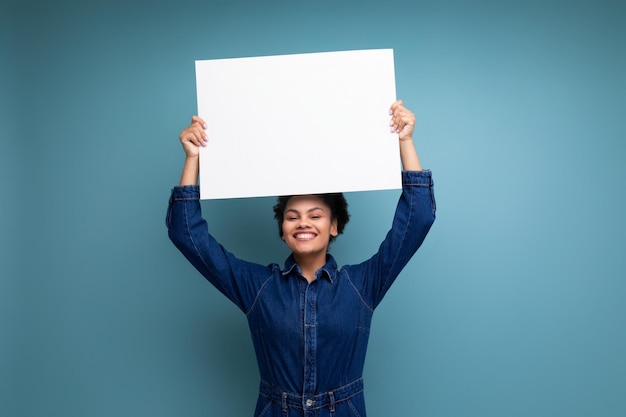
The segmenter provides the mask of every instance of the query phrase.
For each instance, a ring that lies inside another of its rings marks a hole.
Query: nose
[[[297,226],[298,229],[307,228],[309,227],[309,223],[307,219],[303,217],[299,219]]]

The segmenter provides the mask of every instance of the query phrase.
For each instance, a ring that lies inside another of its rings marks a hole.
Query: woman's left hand
[[[390,110],[391,119],[390,124],[393,133],[398,133],[400,141],[411,140],[413,133],[416,119],[413,113],[405,107],[401,100],[398,100],[391,105]]]

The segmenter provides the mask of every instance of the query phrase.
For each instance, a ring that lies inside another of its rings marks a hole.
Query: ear
[[[334,237],[338,236],[338,230],[337,223],[338,225],[337,219],[335,219],[331,222],[330,231],[330,235]]]

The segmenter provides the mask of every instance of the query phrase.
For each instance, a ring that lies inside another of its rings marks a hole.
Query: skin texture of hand
[[[205,131],[206,125],[203,119],[197,116],[193,116],[190,125],[183,129],[179,136],[179,139],[186,155],[186,158],[179,184],[180,186],[189,185],[195,185],[198,183],[199,163],[199,152],[200,146],[206,146],[208,138]]]
[[[400,153],[403,169],[409,171],[421,171],[422,167],[413,142],[412,138],[416,121],[414,114],[406,108],[401,100],[398,100],[391,105],[390,110],[391,119],[390,124],[392,133],[398,133]]]
[[[197,116],[193,116],[191,120],[191,124],[180,132],[179,138],[185,152],[188,157],[197,157],[199,154],[199,146],[206,146],[206,144],[208,139],[205,131],[206,127],[206,124],[203,119]]]
[[[398,133],[400,142],[408,139],[412,139],[416,119],[413,113],[406,108],[401,100],[398,100],[392,104],[390,108],[391,119],[390,124],[393,133]]]

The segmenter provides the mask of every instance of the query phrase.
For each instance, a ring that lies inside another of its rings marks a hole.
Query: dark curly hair
[[[350,217],[348,210],[348,204],[343,194],[344,193],[329,193],[325,194],[314,194],[314,196],[321,198],[326,205],[331,209],[331,220],[337,220],[337,230],[338,234],[342,234],[345,226],[349,221]],[[278,225],[279,235],[282,239],[283,235],[282,224],[284,220],[284,214],[288,201],[293,195],[283,196],[278,197],[277,202],[273,207],[274,217],[277,221]],[[336,238],[336,236],[331,236],[329,242],[333,242]]]

